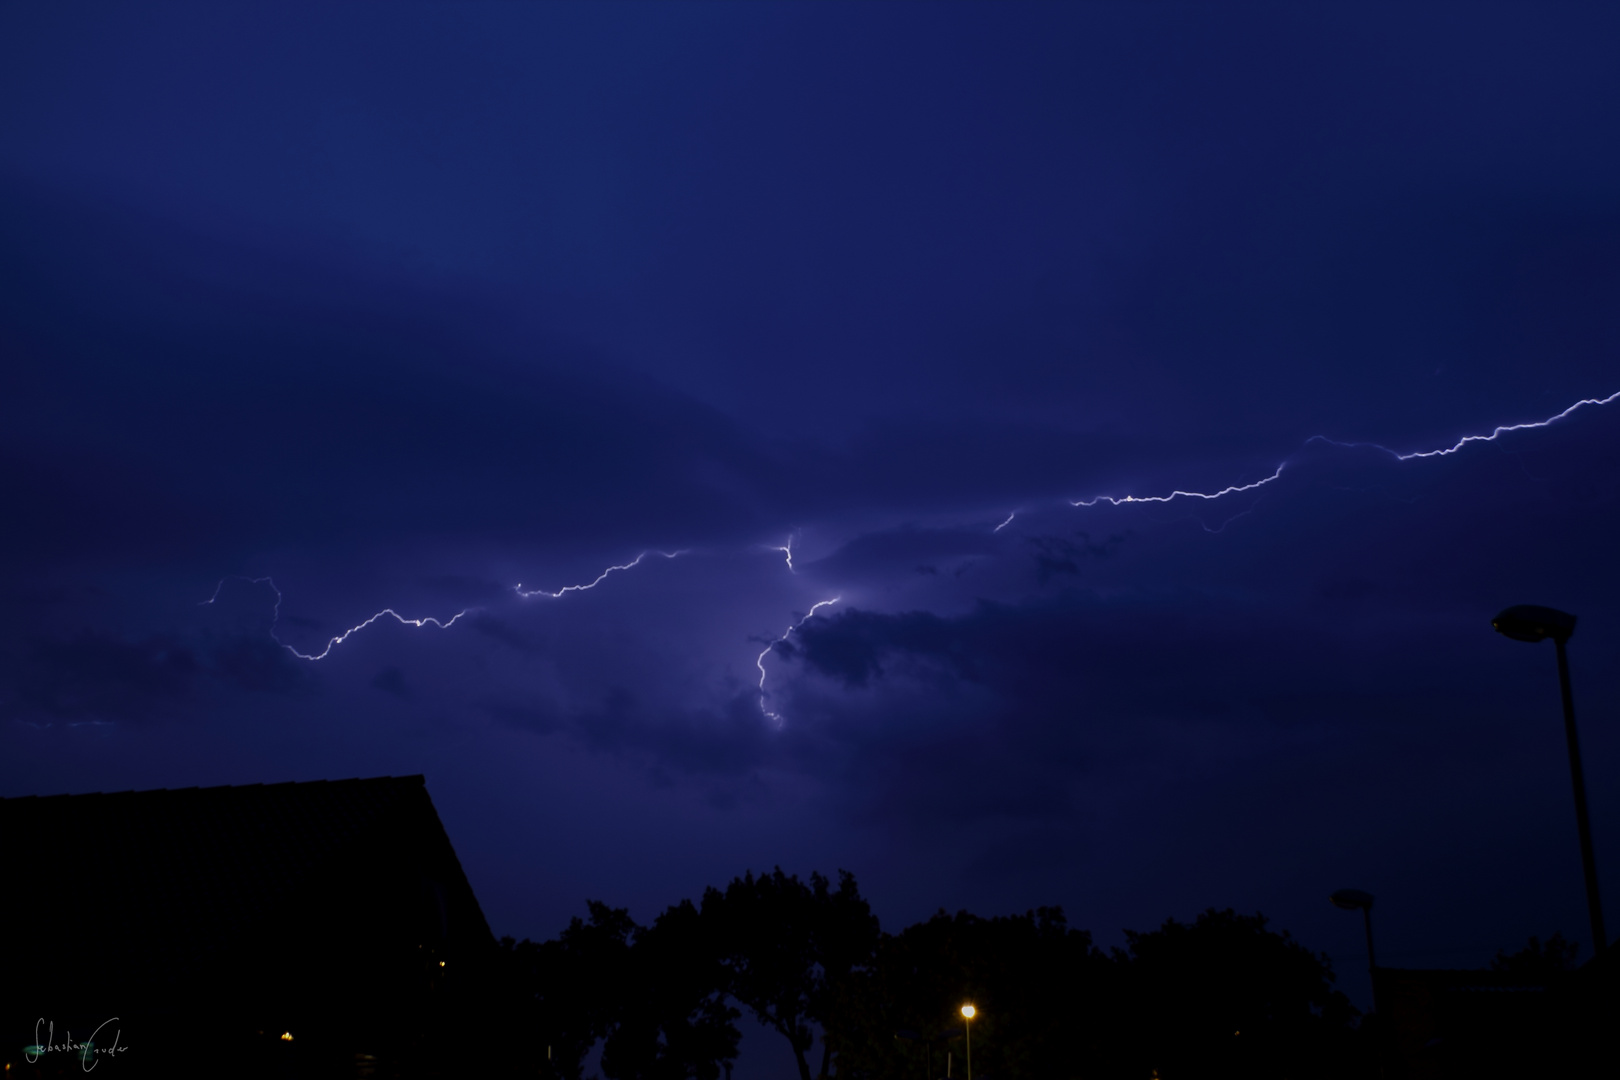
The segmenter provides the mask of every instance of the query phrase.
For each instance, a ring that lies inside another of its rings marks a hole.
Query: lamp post
[[[1565,645],[1575,629],[1576,617],[1554,609],[1533,605],[1517,605],[1504,610],[1492,620],[1493,628],[1511,639],[1535,643],[1550,637],[1555,642],[1567,742],[1585,882],[1586,896],[1594,943],[1594,954],[1603,954],[1607,943],[1595,865],[1584,780],[1575,721]]]
[[[1374,899],[1372,894],[1356,889],[1340,889],[1329,896],[1333,905],[1343,910],[1360,910],[1363,915],[1373,1001],[1373,1016],[1378,1017],[1378,1027],[1375,1031],[1374,1053],[1378,1062],[1380,1076],[1387,1075],[1384,1038],[1381,1032],[1385,1021],[1379,1002],[1378,980],[1370,917]]]
[[[1363,913],[1369,963],[1369,972],[1373,979],[1374,1010],[1378,1012],[1376,972],[1376,964],[1370,918],[1370,912],[1375,899],[1371,894],[1355,889],[1342,889],[1333,893],[1330,898],[1335,907],[1345,910],[1359,910]]]
[[[1375,899],[1371,894],[1355,889],[1341,889],[1332,894],[1330,899],[1334,906],[1344,910],[1361,910],[1364,916],[1364,925],[1369,961],[1369,971],[1376,969],[1376,964],[1370,920],[1370,912]]]
[[[964,1004],[960,1010],[965,1022],[966,1036],[966,1072],[967,1080],[972,1080],[971,1053],[971,1021],[976,1015],[976,1008],[971,1004]]]

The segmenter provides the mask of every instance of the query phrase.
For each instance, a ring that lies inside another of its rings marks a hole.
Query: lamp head
[[[1505,636],[1519,641],[1538,642],[1549,637],[1560,643],[1566,642],[1573,633],[1577,621],[1575,616],[1551,608],[1534,605],[1516,605],[1503,610],[1492,621],[1493,628]]]
[[[1361,890],[1353,889],[1342,889],[1333,893],[1330,898],[1331,902],[1337,907],[1344,910],[1371,910],[1375,898],[1370,894]]]
[[[961,1014],[968,1020],[973,1019],[976,1014],[976,1010],[974,1006],[970,1004],[966,1004],[961,1007]]]

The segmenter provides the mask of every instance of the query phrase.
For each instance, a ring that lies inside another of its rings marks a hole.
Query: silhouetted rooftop
[[[349,985],[395,977],[423,956],[478,950],[493,938],[419,776],[0,799],[0,854],[8,871],[6,948],[22,977],[9,988],[44,999],[29,1004],[30,1015],[62,998],[82,1006],[87,996],[114,1009],[129,1009],[136,993],[145,1001],[182,1002],[227,991],[284,996],[286,986],[329,978]]]

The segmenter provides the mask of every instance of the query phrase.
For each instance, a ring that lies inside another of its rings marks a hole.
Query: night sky
[[[6,4],[0,26],[0,796],[422,773],[495,933],[548,939],[595,897],[642,918],[750,869],[851,870],[890,931],[947,907],[991,916],[1057,903],[1104,944],[1212,906],[1260,911],[1333,959],[1348,994],[1368,1005],[1360,920],[1326,901],[1346,885],[1374,892],[1381,962],[1471,967],[1555,930],[1590,947],[1552,649],[1494,635],[1489,618],[1510,603],[1550,604],[1581,616],[1570,650],[1600,870],[1620,922],[1620,362],[1620,12],[1610,5],[1207,4],[207,5]]]

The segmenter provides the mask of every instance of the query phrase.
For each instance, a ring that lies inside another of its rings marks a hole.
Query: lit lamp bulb
[[[961,1013],[966,1019],[971,1020],[977,1014],[974,1005],[968,1004],[961,1007]]]

